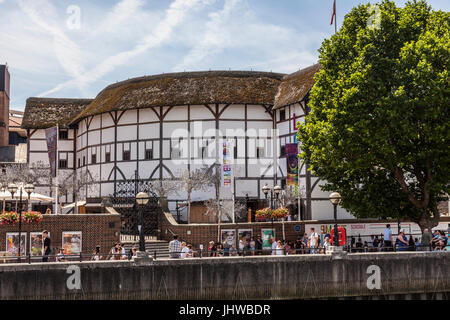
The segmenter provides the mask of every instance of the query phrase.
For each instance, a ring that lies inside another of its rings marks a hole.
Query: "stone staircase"
[[[157,259],[165,258],[169,258],[169,251],[168,247],[169,243],[167,241],[161,240],[150,240],[145,243],[146,248],[146,252],[147,252],[153,257]],[[125,242],[124,240],[124,246],[126,250],[127,254],[135,242]],[[139,244],[137,241],[137,246],[138,248]]]

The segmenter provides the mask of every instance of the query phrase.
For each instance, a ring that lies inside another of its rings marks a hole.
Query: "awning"
[[[44,195],[33,192],[30,196],[30,200],[35,201],[47,202],[51,202],[55,199]],[[0,192],[0,200],[19,200],[20,196],[20,188],[14,195],[14,199],[12,196],[10,192],[8,191]],[[26,190],[22,190],[22,200],[24,201],[28,199],[28,194],[24,191]]]
[[[75,203],[71,203],[71,204],[66,205],[61,208],[63,209],[71,208],[75,207]],[[76,207],[84,206],[86,203],[86,201],[77,201],[76,205],[78,206]]]

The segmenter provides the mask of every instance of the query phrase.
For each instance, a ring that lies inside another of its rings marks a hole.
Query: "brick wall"
[[[58,248],[62,248],[62,231],[82,231],[82,253],[92,253],[96,245],[101,245],[101,253],[108,253],[114,243],[120,241],[120,215],[116,214],[79,214],[77,215],[45,215],[42,222],[36,225],[22,224],[22,233],[26,232],[26,251],[29,252],[30,244],[30,232],[41,232],[46,229],[50,232],[51,244],[52,249]],[[6,251],[6,234],[10,232],[18,233],[18,224],[13,225],[4,225],[0,226],[0,251]]]

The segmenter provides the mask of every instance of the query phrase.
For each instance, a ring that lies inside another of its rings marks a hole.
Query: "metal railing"
[[[326,254],[327,247],[320,246],[316,248],[306,247],[297,248],[265,249],[251,249],[245,248],[241,250],[233,250],[221,249],[212,251],[204,250],[193,250],[189,252],[174,252],[164,251],[164,253],[155,250],[151,251],[147,250],[154,260],[177,259],[202,258],[227,257],[241,257],[264,256],[308,255],[321,254]],[[53,254],[42,256],[37,256],[28,254],[20,256],[0,256],[0,263],[24,263],[61,262],[106,261],[128,261],[133,259],[134,255],[129,252],[125,253],[115,253],[99,254],[91,253],[59,254]],[[342,248],[349,253],[363,253],[417,251],[450,251],[450,245],[433,247],[431,244],[427,246],[422,246],[420,250],[414,250],[409,246],[401,246],[395,244],[391,246],[381,246],[375,251],[368,250],[371,248],[352,248],[347,245]]]

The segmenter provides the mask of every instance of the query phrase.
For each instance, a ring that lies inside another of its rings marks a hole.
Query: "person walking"
[[[384,241],[384,250],[382,251],[391,251],[393,250],[392,245],[392,231],[390,228],[390,224],[387,224],[383,235]]]
[[[424,229],[421,240],[421,250],[423,251],[427,251],[431,250],[431,244],[432,236],[428,229]]]
[[[48,235],[48,231],[46,230],[44,230],[42,234],[43,248],[43,262],[48,262],[48,256],[50,255],[51,251],[51,240],[49,236]]]
[[[310,254],[315,254],[317,253],[317,249],[319,242],[319,237],[318,233],[316,233],[314,228],[311,228],[310,231],[311,231],[311,235],[309,236],[309,240]]]
[[[261,255],[262,253],[263,242],[262,241],[261,236],[258,236],[255,245],[256,243],[256,248],[255,246],[258,255]]]
[[[414,239],[412,235],[410,233],[410,235],[408,243],[408,251],[416,251],[416,247]]]
[[[249,245],[249,249],[251,253],[252,256],[256,255],[255,254],[256,244],[256,240],[255,242],[254,237],[251,237],[250,240]]]
[[[173,235],[173,239],[169,244],[169,254],[170,258],[176,258],[174,259],[180,258],[181,248],[181,244],[179,240],[178,239],[178,235],[174,234],[176,235]]]
[[[272,253],[270,254],[275,255],[276,255],[276,251],[277,243],[273,237],[271,237],[270,244],[271,242]]]

